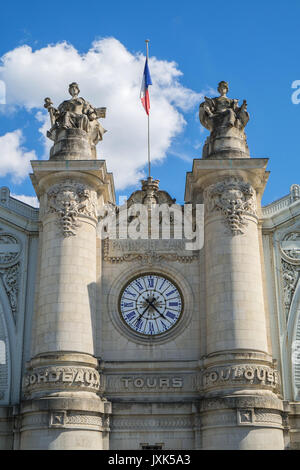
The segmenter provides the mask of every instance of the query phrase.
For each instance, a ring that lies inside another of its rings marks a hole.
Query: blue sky
[[[133,83],[137,90],[142,77],[142,58],[137,54],[145,52],[145,38],[150,39],[150,56],[159,62],[150,66],[153,83],[150,93],[153,133],[152,147],[158,156],[153,155],[153,176],[159,179],[161,188],[167,190],[179,202],[183,202],[186,171],[191,171],[193,158],[200,158],[207,131],[202,130],[197,115],[200,96],[206,91],[216,88],[220,80],[228,80],[231,98],[247,99],[251,119],[246,128],[251,157],[270,157],[268,168],[271,174],[262,202],[266,204],[288,193],[292,183],[300,183],[300,145],[299,141],[300,117],[300,106],[292,103],[292,83],[300,78],[299,54],[300,24],[300,2],[292,0],[285,2],[257,1],[247,2],[235,1],[186,1],[168,0],[147,2],[131,0],[127,2],[112,0],[108,2],[91,1],[87,3],[67,0],[60,2],[53,0],[50,5],[35,1],[6,3],[1,5],[0,56],[14,52],[12,56],[16,63],[14,75],[7,83],[8,104],[0,106],[0,185],[10,186],[12,193],[33,196],[34,192],[28,177],[20,175],[16,180],[13,167],[1,167],[1,159],[6,158],[11,146],[19,151],[18,158],[42,158],[45,152],[45,143],[38,129],[45,124],[42,117],[37,119],[38,113],[44,113],[38,92],[31,104],[18,98],[23,92],[26,97],[30,95],[31,76],[16,51],[22,54],[22,46],[27,45],[35,52],[65,41],[79,54],[86,55],[95,40],[109,48],[112,44],[100,42],[105,38],[115,38],[129,54],[136,79],[124,77],[118,65],[116,69],[117,80],[123,89],[122,96],[126,94],[126,84]],[[111,118],[107,151],[117,152],[122,146],[122,160],[133,158],[134,141],[127,137],[121,145],[125,125]],[[122,182],[118,194],[128,194],[137,187],[138,176],[146,169],[147,151],[145,142],[145,156],[141,155],[140,166],[132,169],[132,176]],[[54,87],[55,74],[41,84],[41,95],[48,88],[58,100],[60,96]],[[89,81],[81,79],[85,69],[72,79],[84,84],[80,94],[90,99]],[[68,75],[61,76],[58,64],[59,85],[65,82],[65,90],[61,91],[63,100],[67,95]],[[105,53],[107,67],[114,71],[114,60],[121,48],[115,45],[111,63],[107,63],[109,54]],[[146,117],[135,108],[128,116],[128,126],[132,125],[138,111],[146,126]],[[165,66],[170,74],[170,83],[159,83]],[[99,101],[95,106],[105,106],[105,93],[99,84]],[[113,115],[117,116],[118,108],[124,112],[122,99],[118,99],[114,104]],[[165,108],[168,127],[158,120]],[[100,158],[106,158],[108,169],[111,169],[110,154],[102,155],[99,147]],[[181,93],[173,102],[167,91]],[[177,63],[176,70],[183,72],[180,76],[170,69],[173,62]],[[2,61],[1,77],[10,64]],[[138,93],[131,94],[140,106]],[[79,62],[78,56],[74,61],[74,71]],[[94,100],[98,96],[94,90],[91,96]],[[184,99],[189,102],[184,106],[180,101]],[[105,71],[99,68],[99,78]],[[40,63],[35,57],[35,68]],[[159,135],[159,125],[164,139]],[[146,163],[142,169],[143,157]],[[116,148],[116,140],[121,141]],[[32,86],[38,88],[32,80]]]

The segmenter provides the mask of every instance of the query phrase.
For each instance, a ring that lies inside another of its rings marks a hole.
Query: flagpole
[[[148,176],[150,179],[151,175],[151,168],[150,149],[150,113],[147,114],[148,120]],[[149,39],[145,40],[146,44],[146,55],[147,61],[148,63],[149,55],[149,46],[148,48]]]

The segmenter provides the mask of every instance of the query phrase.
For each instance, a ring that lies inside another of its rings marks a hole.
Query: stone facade
[[[101,140],[104,132],[96,118],[105,116],[104,108],[94,108],[77,96],[78,84],[70,84],[71,99],[54,109],[50,99],[45,100],[53,123],[48,135],[54,142],[49,161],[33,161],[31,179],[40,202],[40,209],[35,209],[11,197],[8,188],[0,188],[0,449],[141,449],[149,446],[166,449],[300,449],[300,280],[300,185],[293,185],[288,196],[261,208],[261,198],[268,178],[267,159],[250,157],[244,130],[249,118],[245,101],[240,108],[237,102],[226,97],[227,83],[220,82],[220,96],[200,105],[200,121],[211,131],[201,159],[196,159],[186,179],[185,204],[204,205],[204,242],[191,251],[187,239],[178,238],[178,221],[187,207],[177,206],[169,194],[159,188],[158,181],[149,178],[131,195],[125,208],[116,206],[113,179],[104,161],[96,160],[95,139]],[[138,220],[135,205],[150,219],[160,204],[169,217],[170,227],[158,213],[158,230],[150,224],[142,238],[131,239],[111,237],[109,222],[116,217],[118,235],[123,234],[122,218],[133,223]],[[122,302],[122,294],[133,282],[142,291],[139,317],[130,324],[130,299]],[[147,314],[149,324],[155,320],[162,330],[152,336],[136,327]],[[166,312],[175,321],[171,328],[163,328],[165,318],[159,323],[164,302],[171,310]],[[173,286],[171,291],[153,291],[153,279]],[[175,288],[181,303],[167,300]],[[192,211],[186,218],[194,224],[196,215]],[[162,236],[165,230],[170,230],[170,237]]]

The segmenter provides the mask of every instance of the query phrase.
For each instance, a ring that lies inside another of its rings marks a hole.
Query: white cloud
[[[11,196],[12,197],[21,201],[31,206],[35,207],[39,207],[39,202],[37,198],[38,197],[33,196],[21,195],[14,194],[10,194]]]
[[[20,183],[28,174],[31,168],[30,165],[30,160],[35,160],[37,157],[34,151],[28,151],[21,146],[24,140],[22,132],[19,128],[13,132],[9,132],[2,136],[0,136],[0,177],[10,175],[14,183]]]
[[[135,184],[143,176],[142,167],[147,163],[147,117],[139,98],[145,56],[141,54],[132,54],[117,40],[112,37],[95,41],[87,53],[81,54],[71,45],[64,42],[42,48],[34,51],[28,46],[21,46],[9,52],[2,57],[2,65],[0,69],[0,77],[6,84],[6,99],[8,104],[26,107],[30,110],[36,108],[38,112],[37,117],[42,124],[40,129],[43,135],[50,126],[46,111],[43,108],[44,98],[49,95],[56,106],[68,96],[68,84],[73,81],[78,81],[81,91],[81,95],[96,107],[107,106],[107,118],[102,121],[103,126],[108,130],[98,148],[98,158],[107,160],[108,170],[114,172],[116,187],[122,189],[131,184]],[[151,137],[151,154],[153,162],[163,159],[174,138],[184,129],[185,121],[182,113],[192,109],[204,96],[185,87],[179,82],[182,75],[176,63],[165,61],[152,57],[149,64],[153,85],[150,89],[151,115],[150,119]],[[51,143],[47,138],[47,154]]]
[[[0,81],[0,104],[5,104],[6,102],[6,89],[5,82],[1,80]]]

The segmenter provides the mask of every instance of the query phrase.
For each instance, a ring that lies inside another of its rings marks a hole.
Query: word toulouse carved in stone
[[[204,386],[210,386],[226,382],[233,384],[244,384],[249,383],[267,385],[277,388],[280,382],[279,375],[277,371],[265,366],[237,365],[239,366],[233,366],[214,369],[213,371],[205,372],[203,376],[203,380]]]

